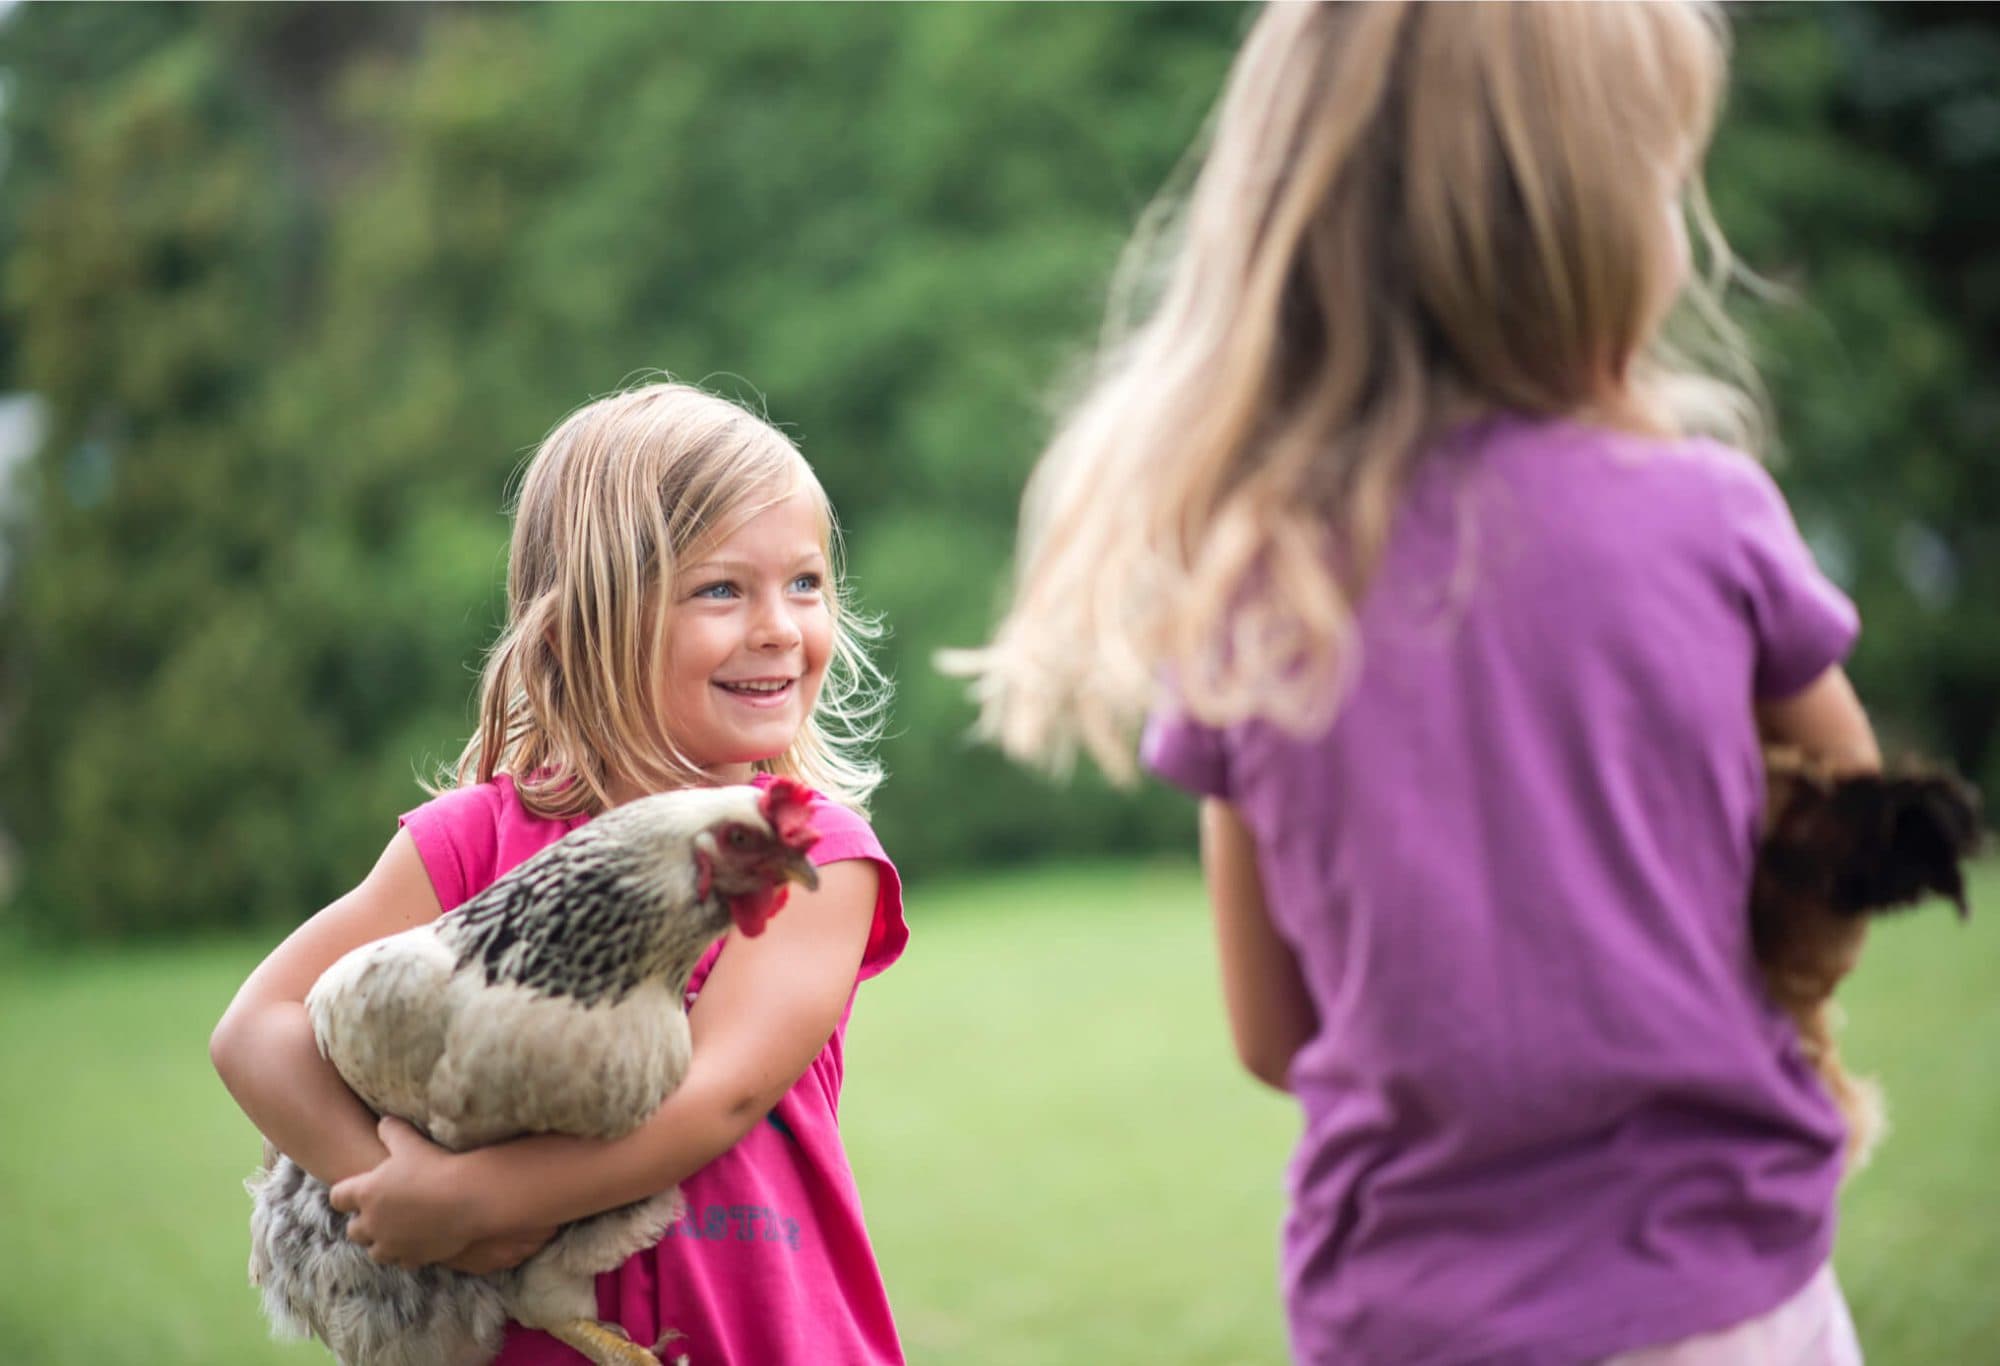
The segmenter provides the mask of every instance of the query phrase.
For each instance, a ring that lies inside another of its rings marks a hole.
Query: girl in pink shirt
[[[1301,1362],[1363,1366],[1852,1366],[1860,1354],[1829,1264],[1843,1147],[1840,1119],[1754,971],[1746,910],[1762,797],[1761,741],[1782,741],[1860,766],[1875,762],[1873,736],[1840,666],[1858,625],[1851,604],[1816,568],[1770,476],[1728,443],[1734,394],[1658,345],[1662,321],[1692,282],[1687,217],[1711,231],[1696,177],[1726,76],[1719,16],[1694,4],[1425,3],[1272,4],[1241,49],[1163,272],[1131,271],[1158,291],[1047,451],[1028,494],[1017,599],[990,649],[972,658],[991,730],[1015,753],[1047,759],[1081,742],[1126,774],[1143,717],[1147,766],[1196,794],[1229,1022],[1246,1068],[1300,1103],[1280,1266],[1293,1351]]]
[[[284,941],[247,980],[214,1033],[213,1060],[242,1108],[279,1149],[330,1186],[354,1238],[383,1263],[489,1272],[524,1261],[563,1223],[680,1185],[687,1211],[658,1244],[598,1279],[598,1313],[646,1346],[673,1332],[667,1354],[697,1366],[873,1365],[904,1360],[837,1127],[845,1030],[858,984],[894,963],[907,941],[898,876],[861,812],[881,774],[863,754],[884,693],[858,642],[868,629],[840,601],[832,509],[807,464],[782,434],[737,406],[684,385],[656,382],[579,409],[544,441],[522,483],[509,559],[509,623],[485,666],[478,731],[457,763],[455,786],[407,814],[372,873]],[[813,858],[822,878],[754,939],[732,933],[707,952],[688,985],[694,1053],[685,1082],[640,1129],[612,1142],[543,1135],[452,1155],[395,1119],[378,1122],[317,1052],[302,1000],[322,970],[350,948],[452,911],[510,869],[598,813],[639,795],[685,786],[767,781],[784,774],[815,788]],[[583,1358],[550,1337],[513,1327],[497,1360],[507,1366],[550,1366]]]

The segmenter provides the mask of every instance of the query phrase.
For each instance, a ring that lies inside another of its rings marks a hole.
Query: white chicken
[[[782,777],[764,788],[693,789],[645,797],[607,811],[526,861],[451,915],[354,950],[326,969],[305,1002],[320,1048],[352,1089],[377,1112],[406,1118],[444,1146],[459,1151],[538,1131],[612,1138],[636,1128],[681,1083],[691,1054],[683,992],[700,955],[732,924],[754,936],[783,903],[788,879],[815,887],[807,789]],[[594,1276],[656,1241],[680,1211],[676,1190],[565,1225],[548,1245],[513,1271],[475,1277],[435,1265],[410,1272],[377,1264],[345,1235],[348,1217],[330,1206],[327,1186],[266,1145],[265,1165],[248,1183],[253,1197],[251,1276],[278,1333],[322,1338],[344,1366],[481,1366],[497,1353],[507,1319],[549,1332],[603,1366],[656,1362],[654,1354],[595,1317]]]

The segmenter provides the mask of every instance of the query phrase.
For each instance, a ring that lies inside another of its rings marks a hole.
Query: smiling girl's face
[[[798,488],[715,539],[697,547],[674,571],[674,600],[668,609],[657,678],[658,701],[667,731],[685,756],[724,782],[748,782],[753,762],[775,757],[787,749],[809,717],[823,681],[831,650],[832,622],[823,587],[829,572],[820,509],[807,488]]]

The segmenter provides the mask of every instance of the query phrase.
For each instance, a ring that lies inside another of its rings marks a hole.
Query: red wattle
[[[748,937],[755,937],[761,934],[769,921],[785,904],[789,893],[789,884],[779,883],[774,886],[730,898],[729,905],[731,916],[738,930]]]

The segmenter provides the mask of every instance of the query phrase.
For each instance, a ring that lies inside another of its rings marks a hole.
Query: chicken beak
[[[785,879],[799,883],[810,891],[817,891],[820,881],[816,868],[809,860],[806,851],[787,847],[779,862],[779,868]]]

